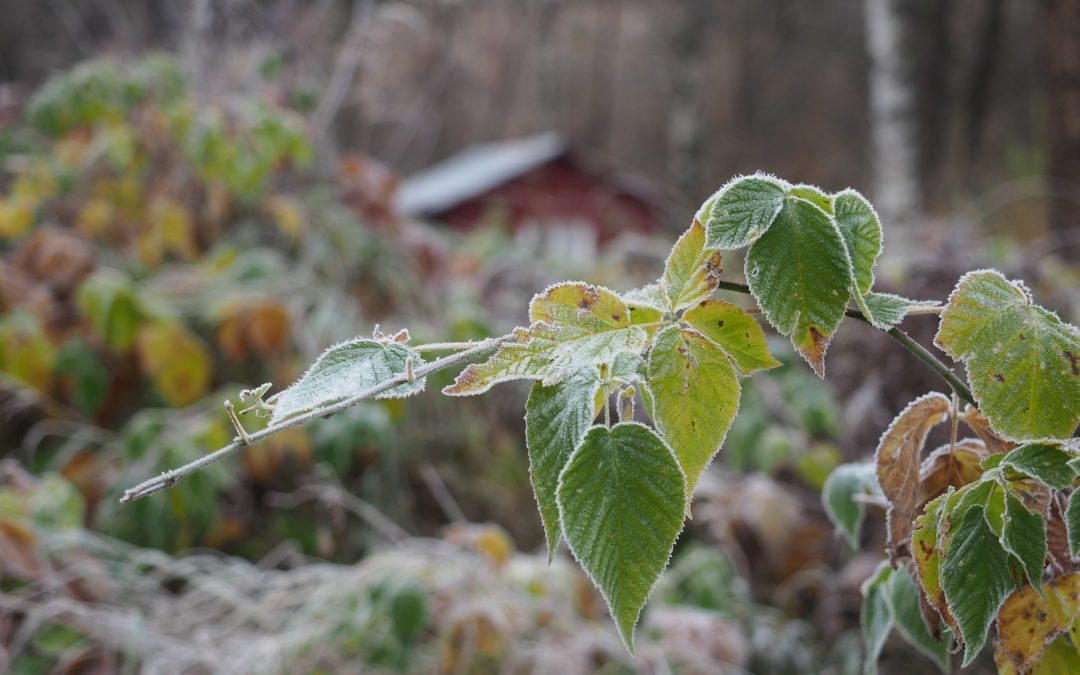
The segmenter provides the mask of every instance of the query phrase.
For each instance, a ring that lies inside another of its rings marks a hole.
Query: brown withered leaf
[[[919,473],[919,486],[916,512],[921,511],[927,502],[945,492],[949,486],[959,488],[978,479],[982,474],[981,461],[991,453],[983,442],[977,439],[967,438],[959,441],[954,445],[946,444],[936,449],[922,462]]]
[[[1055,569],[1062,573],[1080,570],[1080,563],[1071,557],[1068,535],[1064,517],[1066,504],[1064,496],[1060,493],[1051,493],[1048,498],[1049,507],[1046,511],[1047,537],[1047,549],[1052,564]]]
[[[1045,597],[1041,597],[1032,586],[1026,585],[1010,596],[1002,606],[997,618],[998,640],[997,649],[1008,658],[1020,672],[1026,672],[1036,664],[1046,645],[1057,636],[1070,629],[1080,611],[1080,572],[1052,579],[1041,586]]]
[[[968,405],[960,416],[960,420],[966,424],[986,446],[991,454],[1006,452],[1017,447],[1017,444],[1002,439],[992,430],[987,419],[979,410]]]
[[[876,471],[879,484],[889,503],[887,515],[887,547],[893,562],[910,555],[910,539],[919,499],[920,456],[930,430],[948,418],[951,405],[950,398],[938,392],[931,392],[912,401],[892,422],[881,437],[875,455]]]

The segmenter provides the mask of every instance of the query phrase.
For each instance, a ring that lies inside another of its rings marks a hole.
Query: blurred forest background
[[[694,515],[645,617],[636,658],[626,654],[598,596],[564,550],[549,568],[529,483],[521,413],[527,386],[474,400],[445,400],[437,376],[420,398],[371,403],[268,440],[161,493],[125,506],[116,502],[125,487],[226,444],[234,434],[220,402],[264,381],[284,388],[328,345],[356,335],[408,327],[415,342],[496,336],[525,321],[530,295],[559,279],[579,279],[627,290],[653,277],[699,203],[733,175],[761,170],[834,190],[854,186],[879,205],[886,236],[883,284],[912,297],[943,299],[962,272],[991,265],[1028,281],[1039,300],[1075,324],[1080,318],[1080,6],[1078,0],[869,0],[849,2],[577,0],[189,0],[0,0],[0,671],[19,673],[525,672],[856,673],[861,671],[858,590],[879,556],[852,553],[825,518],[818,491],[832,466],[871,454],[881,431],[908,399],[944,385],[870,326],[850,325],[834,341],[824,384],[779,340],[772,346],[786,366],[746,383],[741,414],[696,496]],[[886,645],[883,672],[929,672],[932,664],[898,641]],[[903,328],[929,346],[936,322],[913,316]],[[869,509],[868,550],[882,550],[881,511]],[[738,281],[742,263],[730,255],[725,277]]]

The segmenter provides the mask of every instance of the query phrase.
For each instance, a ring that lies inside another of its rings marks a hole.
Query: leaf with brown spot
[[[666,262],[661,287],[665,292],[668,310],[674,312],[690,307],[707,298],[716,290],[720,277],[722,259],[719,252],[705,247],[705,230],[699,221],[695,219],[692,225],[676,242]]]
[[[1044,598],[1040,596],[1033,587],[1026,585],[1007,599],[997,616],[998,648],[1022,672],[1026,672],[1037,663],[1046,645],[1056,637],[1070,629],[1080,612],[1080,572],[1052,579],[1042,585]]]
[[[893,561],[908,554],[909,541],[912,531],[912,521],[917,512],[919,492],[920,456],[931,428],[948,418],[952,402],[946,395],[932,391],[912,401],[893,421],[880,439],[875,455],[878,481],[889,503],[887,516],[888,548]]]
[[[941,555],[938,546],[941,521],[941,512],[952,493],[950,491],[928,502],[922,514],[915,521],[910,545],[916,575],[921,586],[926,603],[952,630],[954,634],[959,634],[958,626],[948,607],[940,579]],[[932,621],[927,620],[927,626],[931,633],[937,635],[940,631],[940,627]],[[924,621],[928,613],[924,610]]]

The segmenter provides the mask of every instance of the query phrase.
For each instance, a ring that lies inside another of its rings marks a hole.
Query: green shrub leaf
[[[876,480],[876,467],[872,462],[845,464],[836,468],[827,478],[822,489],[822,496],[826,513],[830,520],[844,535],[852,550],[858,550],[861,529],[865,513],[864,503],[854,500],[857,495],[880,493]]]
[[[720,277],[722,259],[717,251],[705,247],[705,231],[700,222],[695,219],[692,225],[676,242],[665,264],[662,287],[666,293],[666,309],[673,312],[690,307],[708,297],[716,290]]]
[[[965,645],[964,667],[970,664],[985,643],[990,625],[1004,601],[1015,588],[1009,564],[1009,557],[988,525],[981,508],[966,508],[957,518],[949,517],[949,530],[945,536],[944,553],[940,571],[941,584],[951,613],[957,624]]]
[[[1021,563],[1030,583],[1037,589],[1041,587],[1047,552],[1046,529],[1042,514],[1030,512],[1018,498],[1010,491],[1005,493],[1003,532],[1000,538],[1001,546]]]
[[[558,490],[559,511],[564,534],[575,557],[603,594],[627,648],[633,651],[635,626],[646,601],[669,559],[675,542],[682,528],[687,506],[686,480],[672,450],[649,428],[633,422],[622,422],[613,427],[595,426],[589,430],[562,473]]]
[[[824,355],[831,337],[843,319],[852,283],[851,262],[841,234],[835,222],[820,208],[803,199],[790,198],[785,201],[771,228],[752,245],[747,253],[745,267],[749,286],[768,320],[779,332],[790,337],[794,346],[820,377],[824,377]]]
[[[877,663],[882,649],[893,626],[892,618],[886,597],[886,584],[895,571],[884,559],[876,569],[874,574],[863,583],[861,590],[863,600],[860,616],[860,621],[865,648],[863,673],[867,675],[877,675]]]
[[[1056,445],[1045,443],[1032,443],[1017,448],[1007,453],[1001,462],[1001,466],[1007,466],[1041,482],[1051,488],[1062,490],[1068,489],[1072,484],[1076,476],[1069,463],[1075,456]]]
[[[1006,439],[1020,442],[1045,438],[1067,438],[1080,420],[1080,333],[1075,326],[1062,322],[1055,314],[1033,303],[1027,289],[1018,282],[1010,282],[997,271],[982,270],[970,273],[961,278],[944,309],[935,343],[952,357],[965,362],[973,393],[995,432]]]
[[[1070,495],[1065,513],[1065,522],[1068,536],[1070,555],[1074,558],[1080,557],[1080,490],[1074,490]]]
[[[827,194],[817,187],[809,184],[800,184],[791,187],[787,191],[787,195],[804,199],[813,203],[830,215],[834,215],[834,197]]]
[[[657,426],[674,451],[686,475],[688,490],[691,494],[699,477],[720,448],[738,409],[740,386],[733,364],[724,351],[713,342],[696,331],[670,326],[658,332],[650,351],[648,365],[648,386],[653,396],[654,416]]]
[[[886,331],[898,324],[914,309],[918,308],[937,307],[939,303],[932,301],[924,301],[908,299],[901,296],[885,293],[879,293],[871,291],[861,296],[855,296],[860,308],[871,324],[880,329]]]
[[[704,204],[697,214],[697,218],[706,229],[706,246],[711,249],[732,250],[747,246],[769,229],[783,206],[786,184],[779,179],[761,174],[735,178],[724,186]]]
[[[857,191],[849,189],[836,194],[833,201],[834,215],[852,262],[855,282],[853,290],[857,297],[869,293],[874,281],[873,268],[882,249],[882,233],[879,220],[870,202]]]
[[[890,575],[885,584],[885,596],[893,623],[908,642],[933,661],[943,673],[949,673],[949,648],[952,636],[946,632],[941,639],[935,639],[928,631],[921,615],[919,590],[907,569],[901,566]]]
[[[706,300],[686,311],[682,317],[683,321],[691,326],[724,349],[733,360],[742,374],[749,375],[760,370],[766,370],[783,365],[769,353],[765,334],[756,320],[743,309],[733,304],[720,301]]]
[[[548,386],[538,383],[534,384],[526,404],[526,440],[529,454],[530,478],[546,535],[549,561],[553,558],[561,534],[556,493],[559,477],[575,448],[594,419],[595,400],[601,385],[596,368],[588,368],[564,382]]]
[[[274,410],[270,420],[272,424],[301,413],[338,402],[406,372],[406,361],[411,357],[414,369],[424,364],[421,356],[404,345],[359,338],[338,344],[325,351],[295,383],[274,398]],[[407,397],[423,391],[426,379],[419,378],[411,383],[403,383],[375,396],[379,399]]]

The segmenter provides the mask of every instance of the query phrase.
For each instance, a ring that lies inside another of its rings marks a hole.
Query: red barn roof
[[[651,232],[660,229],[664,218],[663,200],[659,191],[647,182],[573,149],[555,133],[546,133],[534,137],[475,146],[405,180],[396,197],[397,209],[407,217],[434,221],[467,230],[492,217],[502,217],[514,229],[530,226],[557,224],[587,224],[595,230],[599,241],[606,241],[624,231]]]

